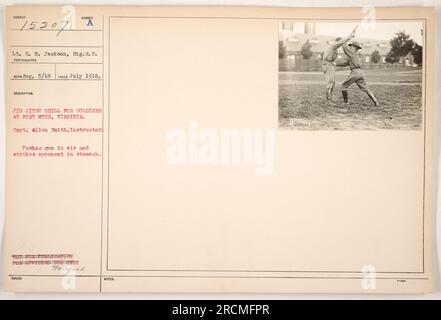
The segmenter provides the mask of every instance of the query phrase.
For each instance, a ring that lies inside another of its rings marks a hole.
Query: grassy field
[[[354,84],[349,90],[349,107],[344,106],[340,90],[341,84],[349,74],[349,70],[338,71],[336,75],[336,85],[334,89],[334,101],[338,104],[334,106],[327,103],[325,97],[325,81],[323,72],[279,72],[279,127],[289,129],[314,130],[358,130],[397,129],[412,130],[421,128],[422,114],[422,69],[408,68],[390,69],[381,69],[365,70],[366,78],[370,88],[375,94],[380,103],[380,107],[375,107],[367,95]]]

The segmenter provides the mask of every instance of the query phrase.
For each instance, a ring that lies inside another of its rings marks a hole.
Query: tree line
[[[413,55],[414,59],[414,63],[420,66],[422,63],[422,55],[423,51],[421,46],[414,41],[408,33],[407,35],[404,31],[400,31],[389,41],[391,48],[385,58],[386,62],[391,63],[397,63],[402,58],[408,55],[409,53]],[[308,39],[301,47],[301,54],[304,60],[310,59],[314,53],[311,51],[312,46]],[[381,56],[378,50],[374,50],[371,55],[371,61],[375,64],[379,63],[381,59]],[[279,41],[279,59],[285,58],[286,54],[286,48],[282,41]]]

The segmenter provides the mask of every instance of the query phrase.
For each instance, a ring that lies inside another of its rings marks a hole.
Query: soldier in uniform
[[[365,75],[361,67],[361,60],[360,56],[358,52],[362,47],[357,41],[354,41],[349,44],[346,43],[342,45],[343,50],[347,57],[347,61],[344,63],[340,63],[336,66],[349,66],[351,71],[348,77],[342,84],[342,94],[345,104],[348,104],[348,94],[347,89],[355,82],[359,88],[368,95],[375,105],[375,106],[379,106],[379,102],[375,97],[373,93],[369,88],[367,84],[365,79]]]
[[[328,102],[333,103],[332,98],[332,94],[335,83],[335,72],[336,66],[335,61],[338,55],[338,48],[355,36],[355,28],[350,35],[344,38],[339,37],[335,39],[335,42],[326,49],[323,55],[322,67],[325,74],[326,80],[326,98]]]

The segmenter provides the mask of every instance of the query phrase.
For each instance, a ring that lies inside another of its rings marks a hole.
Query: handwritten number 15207
[[[57,36],[63,31],[64,31],[69,23],[69,21],[65,20],[59,21],[61,22],[56,22],[50,23],[46,21],[33,21],[25,20],[25,21],[21,28],[20,27],[20,31],[29,30],[58,30],[57,34],[55,35]]]

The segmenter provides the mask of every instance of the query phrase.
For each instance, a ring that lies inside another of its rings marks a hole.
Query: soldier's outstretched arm
[[[343,51],[346,55],[348,57],[348,61],[355,56],[355,53],[350,50],[348,45],[346,44],[348,43],[344,43],[342,46]]]
[[[351,34],[346,37],[343,38],[332,45],[333,49],[337,49],[341,46],[346,43],[351,39],[355,37],[355,33],[358,26],[356,27],[355,27],[351,33]]]

